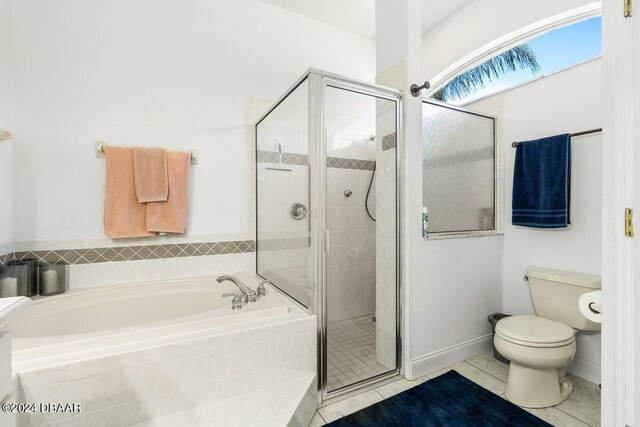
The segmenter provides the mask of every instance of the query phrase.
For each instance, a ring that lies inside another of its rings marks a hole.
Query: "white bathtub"
[[[80,403],[82,413],[23,413],[18,415],[18,425],[31,427],[64,420],[65,425],[103,425],[136,426],[141,423],[157,425],[226,426],[233,424],[276,426],[292,425],[307,426],[316,408],[317,332],[317,317],[308,315],[270,286],[266,295],[238,310],[231,310],[231,299],[221,297],[222,293],[237,291],[232,282],[217,283],[214,276],[193,279],[106,287],[74,291],[59,296],[37,299],[27,310],[12,321],[14,390],[11,403]],[[258,283],[249,274],[235,275],[254,290]]]
[[[38,366],[37,360],[60,361],[74,353],[90,351],[96,354],[103,348],[106,354],[115,351],[130,350],[181,335],[192,338],[216,328],[233,329],[243,323],[287,315],[289,310],[282,297],[274,291],[258,299],[256,303],[244,304],[242,309],[231,310],[231,298],[223,298],[222,293],[239,292],[238,288],[231,282],[218,283],[213,276],[199,278],[140,284],[119,285],[72,291],[56,296],[36,299],[30,307],[9,325],[13,335],[14,363],[29,363],[29,369]],[[254,289],[256,280],[247,275],[240,275],[240,279]]]

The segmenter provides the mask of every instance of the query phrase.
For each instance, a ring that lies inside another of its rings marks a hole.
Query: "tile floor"
[[[319,409],[309,426],[313,427],[321,426],[408,389],[453,369],[469,379],[498,395],[504,397],[509,366],[497,361],[493,358],[492,353],[487,353],[430,374],[412,381],[403,378],[396,381],[379,386],[373,387],[359,395],[340,401]],[[555,407],[540,409],[532,409],[528,411],[557,427],[583,427],[590,426],[595,427],[600,425],[600,390],[598,385],[577,377],[569,375],[574,385],[574,392],[570,398]]]
[[[331,391],[377,375],[390,371],[376,362],[375,347],[376,331],[371,316],[367,316],[328,324],[327,329],[327,359],[328,369],[327,373],[328,381],[327,389]]]

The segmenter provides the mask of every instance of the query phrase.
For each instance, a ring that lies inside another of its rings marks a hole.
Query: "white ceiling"
[[[260,0],[280,8],[295,12],[360,35],[375,39],[375,0]],[[474,0],[422,0],[422,34],[430,30],[468,4]]]

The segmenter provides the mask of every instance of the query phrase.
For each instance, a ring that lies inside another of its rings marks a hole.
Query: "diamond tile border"
[[[14,254],[12,253],[8,253],[6,254],[0,255],[0,266],[3,266],[10,261],[14,259]]]
[[[61,263],[71,265],[112,262],[116,262],[201,256],[248,253],[255,252],[255,241],[251,240],[233,241],[212,242],[132,246],[80,249],[67,249],[46,251],[26,251],[6,255],[4,262],[14,259],[35,259],[44,264],[56,264]],[[3,257],[0,257],[0,264],[3,264]]]
[[[394,148],[396,148],[397,144],[397,139],[395,131],[394,133],[390,134],[387,135],[382,138],[382,151],[385,151]]]
[[[351,159],[331,157],[327,157],[327,167],[346,169],[365,170],[373,170],[375,163],[374,161],[365,160]]]
[[[258,240],[257,247],[259,251],[267,251],[278,250],[297,249],[306,248],[310,247],[310,237],[300,237],[302,238],[279,239],[270,239]]]
[[[333,157],[327,157],[327,167],[336,168],[360,170],[373,170],[375,161],[364,160]],[[304,154],[288,153],[282,153],[282,164],[299,165],[303,166],[308,165],[308,156]],[[257,161],[261,163],[279,163],[279,153],[270,151],[257,151]]]
[[[304,154],[292,153],[282,153],[282,164],[301,165],[301,166],[308,165],[308,155]],[[257,153],[257,161],[264,163],[280,163],[280,154],[277,152],[269,151],[265,151],[259,150]]]

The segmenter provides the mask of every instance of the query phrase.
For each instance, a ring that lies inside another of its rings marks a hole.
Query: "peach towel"
[[[138,202],[135,189],[134,178],[134,157],[132,148],[105,146],[105,189],[104,212],[104,226],[106,235],[111,238],[123,238],[149,236],[154,234],[147,231],[146,222],[146,205]]]
[[[155,232],[176,233],[184,233],[187,222],[188,201],[190,164],[191,154],[188,152],[181,152],[167,151],[168,187],[168,202],[153,202],[147,203],[147,209],[146,222],[147,230]]]
[[[162,148],[133,147],[133,164],[135,179],[135,189],[138,201],[141,203],[163,201],[167,201],[168,193],[168,182],[166,150]]]

